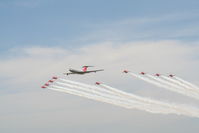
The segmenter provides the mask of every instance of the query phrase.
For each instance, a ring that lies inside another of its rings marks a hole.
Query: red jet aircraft
[[[54,82],[54,81],[58,79],[58,77],[52,77],[52,79],[50,80],[42,86],[40,87],[43,88],[48,88],[46,87],[50,86],[50,84]]]
[[[140,74],[145,75],[146,73],[145,72],[141,72]]]
[[[128,73],[130,71],[124,70],[123,73]]]
[[[170,74],[169,77],[174,77],[176,75]]]
[[[99,82],[94,83],[97,85],[98,85],[102,84]]]
[[[158,74],[156,74],[154,75],[159,77],[160,75],[161,74],[156,73]]]
[[[46,86],[42,86],[41,88],[46,88]]]

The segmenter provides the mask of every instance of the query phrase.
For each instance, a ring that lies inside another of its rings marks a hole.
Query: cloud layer
[[[196,45],[187,45],[178,41],[164,41],[146,42],[134,42],[113,44],[112,42],[108,42],[100,43],[71,50],[58,47],[34,47],[18,48],[10,50],[10,56],[1,58],[0,63],[1,94],[0,100],[2,108],[0,112],[2,127],[6,131],[10,125],[18,131],[27,131],[23,126],[32,128],[38,128],[45,131],[51,127],[66,131],[74,130],[74,126],[81,130],[81,126],[99,128],[99,125],[108,124],[111,130],[113,125],[118,124],[122,120],[124,124],[133,123],[138,120],[131,119],[131,115],[135,116],[138,115],[137,119],[147,120],[143,122],[151,127],[157,124],[161,127],[170,120],[166,121],[159,120],[159,115],[155,116],[155,122],[150,124],[146,121],[152,119],[149,114],[143,112],[139,112],[135,110],[125,110],[100,103],[90,101],[76,97],[49,91],[42,90],[38,87],[54,75],[61,75],[70,67],[78,69],[83,65],[93,65],[97,68],[105,68],[104,72],[82,76],[72,75],[68,77],[69,79],[88,83],[92,84],[96,81],[100,81],[118,88],[149,97],[157,96],[156,98],[163,96],[164,100],[174,102],[172,98],[180,99],[179,102],[183,102],[184,97],[177,95],[173,95],[168,92],[136,80],[131,77],[122,74],[122,70],[126,69],[136,72],[144,71],[150,73],[177,74],[182,77],[199,85],[197,69],[199,66],[198,55],[199,47]],[[181,119],[183,118],[170,115],[169,119]],[[108,112],[101,114],[102,108]],[[131,126],[123,126],[131,130]],[[19,124],[17,121],[21,119]],[[81,109],[81,112],[76,111]],[[109,120],[104,119],[109,117]],[[67,126],[62,123],[67,123]],[[65,125],[68,129],[64,128]]]

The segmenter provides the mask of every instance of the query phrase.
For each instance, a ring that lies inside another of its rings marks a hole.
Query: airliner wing
[[[78,73],[62,73],[65,75],[76,74]]]
[[[104,69],[100,69],[98,70],[86,71],[88,73],[93,72],[104,71]]]

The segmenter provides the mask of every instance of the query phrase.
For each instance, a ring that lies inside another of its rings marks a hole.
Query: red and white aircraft
[[[52,77],[52,79],[56,79],[54,80],[58,79],[58,77],[54,77],[56,76]]]
[[[156,74],[154,75],[159,77],[160,75],[161,74],[156,73],[158,74]]]
[[[174,77],[176,75],[170,74],[169,77]]]
[[[123,73],[128,73],[130,71],[124,70]]]
[[[160,77],[161,75],[162,74],[156,73],[154,76]],[[145,72],[140,72],[139,74],[143,75],[147,74]],[[123,73],[128,73],[130,71],[124,70]],[[169,77],[174,77],[176,75],[170,74]],[[97,83],[96,82],[96,84],[97,84]]]
[[[158,73],[153,76],[158,76],[158,77],[162,75]],[[171,78],[175,76],[176,75],[170,74],[169,77],[171,77]]]
[[[54,77],[56,76],[52,77],[52,79],[50,80],[42,86],[40,87],[43,88],[44,88],[44,89],[50,86],[50,84],[54,82],[54,81],[58,79],[58,77]]]
[[[95,72],[95,73],[99,71],[104,71],[104,69],[93,70],[87,71],[87,69],[88,67],[92,67],[94,66],[84,66],[83,65],[82,70],[69,69],[70,72],[68,73],[64,73],[64,75],[77,74],[83,75],[84,74]]]
[[[140,72],[139,74],[143,75],[147,74],[145,72]],[[128,73],[130,71],[124,70],[123,73]]]
[[[147,73],[143,72],[140,72],[141,75],[145,75]]]
[[[41,86],[41,88],[45,89],[47,87],[45,86]]]
[[[99,82],[94,83],[97,85],[98,85],[102,84]]]

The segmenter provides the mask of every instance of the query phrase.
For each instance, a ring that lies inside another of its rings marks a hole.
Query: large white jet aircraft
[[[64,73],[64,75],[76,74],[80,74],[81,75],[94,72],[103,71],[104,71],[104,69],[94,70],[92,70],[88,71],[87,68],[90,67],[94,67],[92,66],[84,66],[83,65],[82,70],[69,69],[70,72],[68,73]]]

